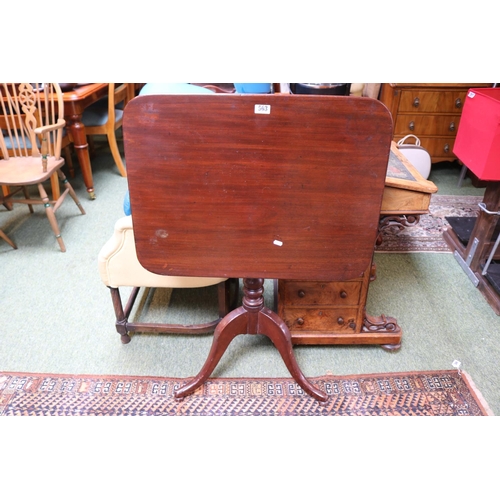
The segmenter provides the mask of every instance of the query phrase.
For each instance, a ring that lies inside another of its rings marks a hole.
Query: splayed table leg
[[[263,279],[244,278],[244,289],[243,305],[230,313],[220,322],[215,331],[212,346],[206,361],[198,375],[184,386],[175,392],[175,398],[180,399],[193,392],[207,380],[217,365],[222,356],[233,339],[240,334],[262,334],[268,337],[278,350],[290,373],[301,388],[308,394],[320,402],[325,402],[329,399],[325,393],[319,390],[306,379],[299,367],[293,352],[291,336],[287,326],[276,313],[264,306],[263,289]]]

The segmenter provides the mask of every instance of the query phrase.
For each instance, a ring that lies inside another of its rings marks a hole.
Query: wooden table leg
[[[301,371],[294,356],[291,336],[287,326],[277,314],[264,306],[263,289],[263,279],[252,279],[244,278],[244,290],[243,305],[225,316],[216,328],[211,349],[203,367],[195,378],[175,392],[175,398],[180,399],[193,392],[207,380],[213,371],[232,340],[239,334],[262,334],[269,337],[280,353],[284,362],[294,379],[305,392],[320,402],[325,402],[329,399],[325,393],[319,390],[307,380]]]
[[[85,128],[81,120],[81,115],[73,115],[69,118],[69,122],[68,126],[71,132],[75,149],[79,162],[82,171],[83,179],[91,200],[95,199],[91,165]]]

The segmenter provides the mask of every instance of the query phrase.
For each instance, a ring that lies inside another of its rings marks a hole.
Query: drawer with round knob
[[[428,115],[406,114],[401,114],[397,116],[394,127],[394,135],[396,136],[412,134],[422,138],[422,136],[455,136],[457,132],[460,120],[460,115]]]
[[[293,343],[304,344],[335,344],[358,343],[364,326],[366,300],[369,284],[375,277],[375,266],[373,262],[362,275],[354,279],[343,281],[314,281],[292,280],[277,280],[276,311],[290,331]]]
[[[446,160],[451,161],[455,159],[453,152],[453,148],[455,140],[455,136],[445,137],[429,137],[421,136],[420,139],[422,147],[428,151],[432,158],[433,162]],[[394,139],[397,143],[403,136],[395,136]]]
[[[440,91],[406,90],[401,93],[399,108],[400,113],[408,112],[429,113],[461,113],[463,105],[466,95],[466,91]]]
[[[356,332],[358,327],[357,322],[358,308],[323,308],[286,308],[283,319],[290,331],[306,331],[352,333]]]
[[[282,299],[285,305],[313,306],[318,304],[336,306],[341,305],[355,305],[359,302],[362,282],[358,281],[332,282],[309,282],[286,280]]]

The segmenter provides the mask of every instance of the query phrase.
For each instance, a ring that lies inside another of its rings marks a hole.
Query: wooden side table
[[[382,242],[384,232],[390,228],[402,230],[406,227],[418,224],[422,214],[428,213],[432,194],[436,193],[438,189],[434,183],[423,178],[397,147],[396,143],[392,142],[384,192],[381,209],[378,244]]]
[[[140,96],[130,102],[125,111],[123,129],[137,256],[143,266],[154,273],[178,276],[212,276],[244,279],[244,304],[224,317],[215,330],[213,344],[205,363],[196,377],[175,393],[179,399],[191,393],[208,378],[233,338],[240,334],[264,334],[274,342],[291,374],[304,391],[319,401],[326,401],[327,395],[305,378],[295,360],[290,332],[284,321],[263,304],[263,279],[346,281],[360,279],[371,265],[378,228],[392,133],[392,120],[385,106],[376,100],[353,97],[317,96],[273,94],[259,95],[214,94],[210,95],[160,95]]]

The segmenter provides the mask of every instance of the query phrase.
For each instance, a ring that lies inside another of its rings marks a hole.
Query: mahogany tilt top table
[[[125,111],[123,124],[125,153],[138,259],[144,267],[154,273],[169,275],[244,278],[244,303],[225,317],[215,330],[211,351],[199,374],[176,393],[179,398],[191,393],[208,378],[233,338],[240,334],[264,334],[274,342],[293,378],[310,396],[325,402],[328,396],[309,382],[302,373],[295,359],[289,330],[277,314],[263,305],[263,279],[349,280],[361,276],[371,264],[376,240],[392,135],[392,119],[386,107],[377,100],[354,97],[271,94],[265,95],[214,94],[210,95],[159,95],[139,96],[130,102]]]

